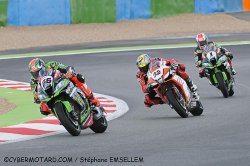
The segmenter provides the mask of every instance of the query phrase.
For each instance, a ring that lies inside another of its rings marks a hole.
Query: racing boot
[[[199,72],[199,77],[202,78],[207,76],[204,69],[201,69]]]
[[[52,113],[51,111],[47,105],[48,104],[46,104],[42,102],[40,104],[40,112],[41,114],[46,116]]]
[[[155,97],[152,99],[148,96],[150,95],[146,95],[145,98],[144,103],[145,107],[149,108],[154,105],[160,104],[164,104],[164,103],[160,97]]]
[[[231,67],[232,74],[234,75],[238,74],[237,73],[233,67]]]
[[[189,76],[186,80],[185,80],[192,93],[192,96],[194,100],[198,100],[198,95],[197,90],[198,88],[197,87],[193,82]]]

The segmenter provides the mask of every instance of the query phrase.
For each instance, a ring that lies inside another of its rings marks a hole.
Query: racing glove
[[[179,66],[177,63],[172,63],[170,66],[171,69],[173,70],[177,70]]]
[[[73,67],[69,66],[70,67],[67,67],[66,71],[67,70],[66,74],[66,78],[69,79],[76,75],[75,71]]]
[[[41,103],[40,99],[38,98],[38,94],[39,93],[35,92],[34,97],[34,103],[38,104]]]

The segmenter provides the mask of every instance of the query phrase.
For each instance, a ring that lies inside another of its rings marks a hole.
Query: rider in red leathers
[[[194,96],[195,100],[198,96],[197,92],[197,87],[193,82],[185,70],[185,66],[186,65],[177,63],[177,61],[173,59],[171,60],[160,58],[150,58],[149,55],[145,54],[141,54],[137,59],[137,63],[136,63],[138,68],[137,75],[136,74],[137,79],[141,86],[142,92],[145,93],[146,93],[144,101],[145,107],[151,107],[152,105],[163,104],[163,102],[160,97],[156,97],[156,92],[151,88],[147,86],[147,83],[148,79],[147,74],[149,67],[150,63],[154,62],[155,61],[166,61],[166,65],[169,66],[171,66],[172,69],[176,70],[176,72],[179,76],[185,80],[188,86],[193,94],[193,98]]]

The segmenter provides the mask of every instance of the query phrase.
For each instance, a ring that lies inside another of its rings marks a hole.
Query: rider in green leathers
[[[199,70],[199,75],[202,79],[202,77],[206,77],[206,74],[203,68],[202,67],[202,61],[204,57],[204,53],[206,48],[209,47],[215,47],[216,49],[216,53],[218,54],[222,54],[227,56],[229,65],[230,65],[231,70],[233,75],[236,75],[236,71],[234,69],[232,65],[232,62],[233,56],[231,52],[224,48],[212,41],[208,41],[208,37],[203,33],[199,33],[201,34],[197,34],[196,39],[197,46],[195,49],[194,54],[195,64],[196,66]]]
[[[88,99],[89,99],[90,103],[98,107],[100,106],[100,103],[98,99],[94,97],[93,93],[92,92],[87,86],[85,82],[85,78],[80,74],[75,72],[74,68],[55,61],[49,61],[45,63],[42,59],[38,58],[34,58],[36,59],[32,59],[29,63],[29,71],[31,75],[31,79],[30,84],[32,91],[34,95],[34,102],[36,103],[40,103],[40,108],[41,114],[46,115],[50,114],[51,112],[47,105],[39,100],[37,90],[39,74],[39,71],[43,68],[49,69],[51,68],[55,70],[59,70],[62,73],[66,74],[66,78],[70,79],[72,81],[78,85],[80,85],[79,87]]]

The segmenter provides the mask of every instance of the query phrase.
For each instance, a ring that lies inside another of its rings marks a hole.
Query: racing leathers
[[[74,68],[63,64],[55,61],[48,61],[50,62],[46,62],[44,67],[47,69],[49,69],[51,68],[55,70],[59,70],[61,73],[66,74],[66,78],[70,79],[73,83],[74,82],[85,95],[89,100],[91,104],[92,104],[98,107],[100,106],[100,103],[98,99],[94,97],[93,93],[92,92],[87,86],[85,82],[85,78],[80,74],[74,72]],[[38,97],[38,80],[32,78],[30,84],[32,91],[34,95],[34,102],[36,103],[40,103],[40,110],[41,114],[46,115],[52,113],[50,109],[47,105],[46,103],[40,102],[40,101]]]
[[[149,84],[147,84],[148,80],[147,73],[141,72],[143,71],[138,70],[136,76],[137,79],[140,84],[142,92],[145,93],[145,97],[144,101],[145,107],[151,107],[152,105],[163,104],[163,102],[160,97],[157,97],[156,94],[155,90],[150,87],[146,86]],[[196,98],[198,97],[197,90],[197,86],[193,84],[193,82],[190,78],[185,69],[186,68],[184,64],[181,64],[177,63],[177,61],[173,59],[171,60],[160,58],[150,58],[151,63],[153,63],[155,61],[165,61],[167,66],[171,66],[171,68],[175,70],[178,75],[185,80],[188,86],[192,92],[193,93],[193,97]]]
[[[206,76],[205,70],[202,67],[202,62],[204,58],[205,50],[206,47],[215,47],[216,49],[216,53],[218,54],[222,54],[227,56],[229,65],[230,65],[231,70],[234,76],[236,73],[237,72],[233,69],[232,62],[233,57],[232,53],[225,48],[224,48],[212,41],[209,41],[207,45],[202,48],[201,49],[198,45],[195,49],[194,54],[195,64],[196,66],[199,70],[199,75],[201,78]]]

